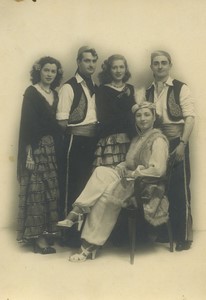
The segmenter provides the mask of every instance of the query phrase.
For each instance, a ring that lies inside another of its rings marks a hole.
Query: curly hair
[[[127,82],[131,75],[130,70],[129,72],[127,61],[123,55],[117,54],[111,55],[108,59],[103,62],[102,66],[102,70],[98,75],[99,80],[101,84],[110,83],[111,83],[112,79],[113,79],[111,74],[111,70],[112,64],[115,60],[121,60],[124,62],[126,70],[125,75],[123,79],[123,82]]]
[[[34,64],[31,71],[30,72],[31,78],[31,82],[34,84],[40,82],[41,78],[40,73],[45,64],[49,63],[50,64],[55,64],[57,67],[57,74],[54,80],[51,84],[51,88],[54,89],[59,86],[63,76],[63,72],[61,64],[58,60],[52,57],[48,56],[40,58],[37,62],[34,63]]]

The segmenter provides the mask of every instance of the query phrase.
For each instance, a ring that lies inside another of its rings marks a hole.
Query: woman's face
[[[148,108],[141,108],[136,112],[135,117],[136,124],[141,131],[145,131],[153,127],[154,122],[155,118],[153,112]]]
[[[125,75],[126,71],[126,67],[124,61],[121,59],[116,59],[118,60],[114,60],[112,63],[110,72],[113,80],[116,81],[122,81]]]
[[[52,64],[48,63],[44,65],[40,71],[40,80],[43,85],[47,85],[47,86],[51,85],[51,84],[54,80],[56,78],[57,72],[57,68],[56,64]]]

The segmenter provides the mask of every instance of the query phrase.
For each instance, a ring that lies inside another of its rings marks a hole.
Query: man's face
[[[90,76],[95,72],[97,60],[97,57],[93,56],[90,52],[84,52],[82,55],[82,59],[77,61],[78,66],[79,72],[86,76]]]
[[[171,69],[172,65],[169,61],[167,57],[163,55],[159,55],[159,56],[154,57],[150,67],[153,72],[154,77],[157,79],[163,79],[168,77]]]

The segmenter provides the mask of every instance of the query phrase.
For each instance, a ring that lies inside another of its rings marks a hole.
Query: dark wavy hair
[[[91,55],[97,59],[98,59],[98,55],[95,49],[94,48],[90,48],[86,46],[84,48],[84,46],[80,48],[77,55],[77,61],[81,61],[83,57],[83,53],[91,53]]]
[[[54,89],[59,86],[63,76],[63,72],[61,64],[58,60],[52,57],[48,56],[40,58],[37,62],[35,62],[30,73],[31,77],[31,81],[34,85],[35,84],[41,81],[40,72],[42,68],[43,68],[45,64],[49,63],[50,64],[55,64],[57,67],[57,74],[54,80],[51,84],[51,88]]]
[[[123,61],[125,65],[126,70],[125,75],[123,79],[123,82],[127,82],[131,75],[130,70],[129,72],[127,61],[123,55],[117,54],[111,55],[108,59],[103,62],[102,66],[102,70],[98,75],[99,80],[101,84],[110,83],[112,80],[111,70],[112,64],[115,60],[123,60]]]

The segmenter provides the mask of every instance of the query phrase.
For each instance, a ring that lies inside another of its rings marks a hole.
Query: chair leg
[[[128,218],[128,224],[129,234],[130,250],[130,263],[133,264],[134,264],[135,244],[136,246],[136,216],[133,211],[133,213]]]
[[[168,235],[169,239],[170,248],[170,252],[173,252],[174,251],[173,240],[173,236],[172,232],[171,223],[169,219],[166,224],[167,226]]]

